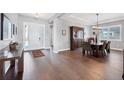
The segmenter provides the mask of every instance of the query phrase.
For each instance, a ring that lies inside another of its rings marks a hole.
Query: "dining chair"
[[[87,54],[88,56],[89,52],[91,56],[93,54],[93,50],[89,42],[83,42],[83,48],[84,50]]]
[[[104,56],[106,55],[106,42],[102,43],[104,44],[99,48],[99,50],[103,57]]]
[[[107,40],[101,40],[102,43],[107,42]]]
[[[111,41],[107,41],[109,42],[106,44],[106,49],[107,53],[110,53],[110,45]]]
[[[91,38],[88,38],[88,42],[91,43],[95,41],[93,37],[89,37]]]

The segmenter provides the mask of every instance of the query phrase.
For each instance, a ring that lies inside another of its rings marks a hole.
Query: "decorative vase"
[[[10,50],[16,50],[16,48],[18,44],[17,42],[11,42],[9,45]]]

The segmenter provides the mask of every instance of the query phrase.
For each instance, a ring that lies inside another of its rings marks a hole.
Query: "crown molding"
[[[110,22],[120,21],[124,20],[124,17],[118,17],[120,18],[115,18],[103,20],[104,21],[99,21],[99,24],[112,23]],[[92,24],[95,25],[95,24],[96,23]]]

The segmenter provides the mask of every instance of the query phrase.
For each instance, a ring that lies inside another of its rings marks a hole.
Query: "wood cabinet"
[[[75,26],[71,26],[70,29],[70,49],[73,50],[82,46],[82,43],[84,39],[84,28]]]

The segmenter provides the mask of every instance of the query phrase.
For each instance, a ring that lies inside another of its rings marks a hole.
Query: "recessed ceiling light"
[[[35,13],[34,16],[38,18],[39,16],[40,18],[40,13]]]

